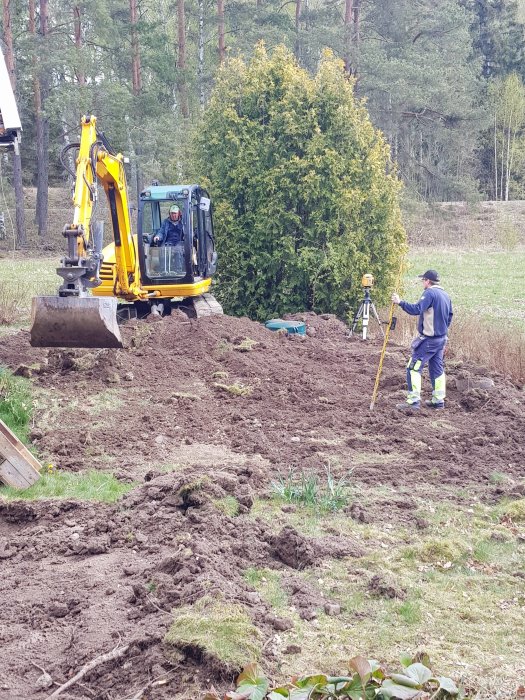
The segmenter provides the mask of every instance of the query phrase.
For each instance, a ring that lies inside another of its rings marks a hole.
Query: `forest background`
[[[220,65],[233,55],[249,58],[258,42],[263,41],[269,50],[280,43],[292,50],[301,66],[314,73],[325,46],[344,60],[347,73],[355,79],[355,96],[365,99],[373,124],[384,133],[405,188],[405,207],[422,202],[521,199],[525,190],[525,69],[524,0],[326,0],[160,0],[89,0],[78,5],[55,0],[3,0],[2,27],[3,49],[16,93],[24,131],[21,158],[4,159],[1,171],[11,179],[16,194],[25,186],[37,187],[37,227],[43,239],[48,235],[48,187],[64,185],[68,179],[58,157],[62,148],[77,139],[80,114],[93,113],[115,148],[129,156],[132,164],[131,188],[133,194],[150,181],[181,182],[194,170],[193,134],[198,128]],[[19,245],[24,245],[24,228],[17,224]],[[21,205],[16,219],[25,216]]]

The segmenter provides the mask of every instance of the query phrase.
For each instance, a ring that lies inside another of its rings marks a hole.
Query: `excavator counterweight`
[[[73,297],[43,296],[33,298],[32,305],[31,345],[35,347],[108,348],[119,348],[123,346],[117,321],[117,298]]]

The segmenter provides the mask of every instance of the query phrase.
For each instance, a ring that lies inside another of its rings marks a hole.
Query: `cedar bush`
[[[386,302],[407,244],[398,202],[400,183],[391,162],[388,147],[382,134],[372,126],[364,104],[354,98],[354,83],[345,75],[342,63],[326,50],[314,77],[298,66],[291,52],[279,46],[270,55],[261,44],[248,65],[241,58],[230,59],[219,72],[217,83],[196,138],[200,175],[212,192],[219,261],[217,294],[228,313],[263,320],[273,316],[305,310],[335,313],[342,318],[355,308],[362,294],[360,280],[367,271],[376,277],[375,303]]]

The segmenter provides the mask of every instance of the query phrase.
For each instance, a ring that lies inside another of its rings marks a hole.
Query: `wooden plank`
[[[35,470],[40,471],[42,467],[40,463],[7,426],[1,419],[0,422],[0,455],[7,456],[12,453],[9,448],[11,447],[27,461]],[[5,450],[2,450],[2,445],[4,445]]]
[[[41,468],[40,463],[36,459],[0,419],[0,480],[10,486],[20,489],[26,489],[34,483],[40,478],[39,472]]]
[[[0,463],[0,479],[7,485],[17,489],[26,489],[32,485],[36,479],[32,481],[26,476],[33,468],[27,469],[27,465],[22,465],[22,469],[20,469],[20,464],[13,464],[7,460]],[[37,473],[37,478],[39,478],[38,471]]]

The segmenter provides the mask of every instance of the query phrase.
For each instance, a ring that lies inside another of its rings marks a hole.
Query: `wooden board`
[[[4,423],[0,419],[0,480],[9,486],[19,489],[25,489],[29,487],[40,478],[41,465],[38,461],[27,449]]]

